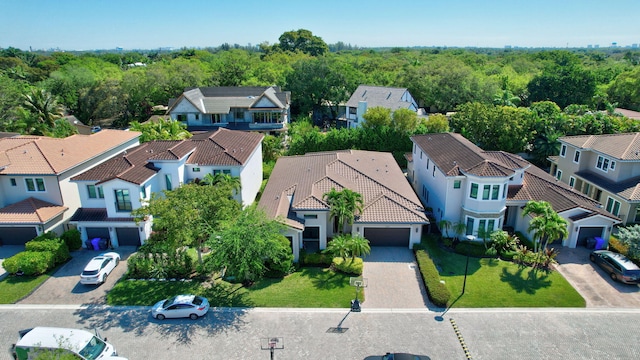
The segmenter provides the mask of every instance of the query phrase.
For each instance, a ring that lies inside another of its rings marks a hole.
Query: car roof
[[[640,267],[639,267],[634,263],[626,257],[624,255],[614,252],[606,250],[601,250],[603,251],[597,251],[600,253],[605,254],[612,258],[624,268],[627,270],[640,270]]]
[[[92,258],[88,264],[86,265],[84,270],[96,270],[100,268],[105,259],[111,259],[108,257],[102,256],[98,256],[93,258]]]
[[[180,303],[187,303],[191,304],[193,301],[195,297],[195,295],[177,295],[174,300],[173,303],[173,304]]]
[[[87,331],[79,329],[44,327],[35,327],[24,335],[17,343],[17,346],[38,346],[51,348],[55,348],[59,346],[69,350],[76,349],[82,349],[94,336],[93,334]],[[60,343],[60,339],[64,339],[66,340]]]

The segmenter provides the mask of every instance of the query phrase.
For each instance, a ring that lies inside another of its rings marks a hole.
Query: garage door
[[[410,238],[410,228],[364,228],[364,237],[369,240],[371,246],[399,246],[408,247]]]
[[[88,239],[98,238],[109,239],[110,237],[108,228],[91,228],[87,227],[86,230]]]
[[[116,232],[119,246],[139,246],[141,245],[138,228],[116,228]]]
[[[37,233],[35,227],[2,227],[0,230],[0,242],[4,245],[23,245],[30,240],[36,237]]]
[[[604,227],[581,227],[578,234],[577,242],[577,246],[586,246],[587,244],[587,239],[591,237],[602,237],[603,233]]]

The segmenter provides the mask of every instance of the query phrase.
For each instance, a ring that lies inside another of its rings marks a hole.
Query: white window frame
[[[27,192],[46,192],[46,185],[44,179],[45,178],[25,178],[25,188]],[[33,186],[33,190],[29,190],[29,185],[30,181]],[[40,183],[42,186],[42,188],[39,187]]]
[[[557,169],[556,172],[556,178],[557,180],[561,180],[562,176],[562,170]]]
[[[575,163],[579,163],[581,152],[579,150],[575,150],[573,161]]]
[[[560,156],[564,158],[565,156],[566,158],[567,146],[568,145],[563,144],[561,145]]]
[[[575,177],[571,176],[570,175],[569,182],[569,186],[572,188],[574,188],[575,182]]]
[[[621,203],[617,200],[616,199],[609,196],[607,198],[607,202],[605,208],[606,211],[614,215],[614,216],[618,216],[621,207]],[[616,210],[616,202],[617,204],[617,211],[613,211]],[[611,206],[609,206],[610,201],[611,202]]]

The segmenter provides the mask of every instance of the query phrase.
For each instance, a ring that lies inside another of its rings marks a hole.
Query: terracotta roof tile
[[[85,222],[89,221],[96,222],[133,222],[136,220],[132,217],[109,217],[106,208],[79,208],[74,214],[69,221]]]
[[[0,209],[0,223],[8,224],[15,223],[27,223],[32,224],[45,223],[67,210],[67,207],[57,205],[31,197]]]

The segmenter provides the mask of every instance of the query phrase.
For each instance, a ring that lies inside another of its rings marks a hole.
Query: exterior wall
[[[198,121],[196,118],[196,114],[200,114],[200,112],[194,105],[190,103],[187,99],[184,98],[175,106],[170,114],[171,120],[177,120],[178,115],[187,115],[187,126],[194,126],[202,125],[202,120],[200,116]]]
[[[283,233],[283,235],[292,239],[292,250],[294,258],[294,262],[299,262],[300,250],[303,246],[302,237],[302,231],[300,230],[294,229],[290,227],[286,227]]]
[[[611,234],[613,223],[613,221],[604,217],[600,216],[593,216],[591,217],[574,222],[568,221],[568,237],[565,239],[563,239],[563,245],[572,248],[576,248],[577,244],[578,237],[581,227],[604,227],[604,231],[603,238],[608,240]],[[563,218],[567,219],[564,214],[560,214]]]
[[[4,203],[1,205],[4,207],[26,199],[31,197],[58,205],[63,205],[63,200],[58,181],[58,176],[54,175],[20,175],[18,176],[9,175],[5,176],[1,176],[3,180]],[[34,179],[38,178],[42,178],[44,182],[45,190],[44,192],[36,191],[31,192],[27,191],[25,180],[26,178],[30,178]],[[16,186],[11,186],[10,181],[13,178],[16,182]]]
[[[116,179],[103,183],[104,199],[106,206],[108,217],[116,218],[119,217],[131,217],[131,211],[117,211],[115,193],[116,190],[129,190],[129,193],[132,209],[136,209],[141,207],[140,190],[140,185],[135,184],[118,179]]]
[[[243,206],[251,205],[254,201],[261,187],[263,175],[262,172],[262,142],[256,148],[243,167],[238,169],[241,183],[241,202]]]
[[[331,223],[328,211],[299,211],[295,213],[298,218],[305,219],[305,227],[319,227],[319,247],[321,250],[326,249],[327,243],[327,238],[329,235],[333,236],[332,228],[328,225]],[[314,215],[318,217],[315,219],[305,218],[304,215]]]

